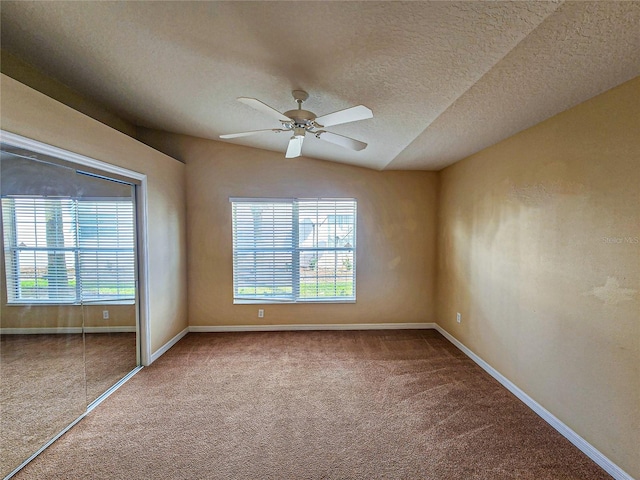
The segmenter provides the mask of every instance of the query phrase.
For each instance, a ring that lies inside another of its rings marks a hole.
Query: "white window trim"
[[[233,304],[239,305],[246,304],[251,304],[256,305],[263,304],[267,305],[274,304],[356,304],[356,250],[357,248],[356,231],[354,231],[354,247],[350,248],[332,248],[328,250],[339,251],[353,251],[353,297],[342,298],[338,297],[322,298],[299,298],[300,279],[299,274],[299,266],[295,263],[299,261],[299,251],[311,251],[315,249],[294,247],[294,250],[298,253],[293,255],[294,263],[292,266],[292,286],[293,290],[292,294],[293,300],[288,299],[266,298],[245,299],[235,297],[235,268],[233,273],[234,277],[233,284]],[[290,203],[294,204],[299,201],[311,200],[336,201],[352,200],[356,203],[356,218],[357,214],[357,199],[353,197],[346,198],[326,197],[315,197],[311,198],[301,197],[229,197],[229,203],[258,203],[262,202],[267,203]],[[297,220],[297,214],[293,215],[293,244],[298,245],[298,236],[299,230],[296,224]],[[320,251],[325,251],[329,249],[320,247],[315,250]],[[354,221],[355,228],[357,228],[357,217]],[[232,257],[235,258],[235,249],[232,253]]]

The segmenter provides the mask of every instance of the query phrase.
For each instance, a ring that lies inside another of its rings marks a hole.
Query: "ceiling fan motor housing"
[[[307,126],[312,124],[316,117],[314,113],[306,110],[300,109],[285,111],[284,115],[293,120],[296,126]]]
[[[298,109],[292,110],[283,113],[284,115],[293,120],[293,124],[291,126],[294,128],[303,128],[308,129],[314,127],[314,121],[317,117],[314,113],[301,108],[303,102],[308,99],[309,96],[307,92],[303,90],[295,90],[291,92],[293,97],[298,104]]]

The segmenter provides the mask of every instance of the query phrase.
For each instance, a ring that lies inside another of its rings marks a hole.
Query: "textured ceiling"
[[[547,2],[543,1],[481,2],[1,2],[1,47],[81,93],[103,104],[139,126],[216,139],[223,133],[279,127],[277,121],[235,100],[239,96],[255,97],[281,111],[296,108],[290,90],[303,88],[311,95],[303,107],[320,115],[359,104],[372,108],[375,118],[327,129],[370,143],[367,149],[356,153],[311,137],[304,142],[304,156],[381,169],[439,169],[640,74],[640,2]],[[236,139],[232,143],[285,152],[289,135],[269,133]]]

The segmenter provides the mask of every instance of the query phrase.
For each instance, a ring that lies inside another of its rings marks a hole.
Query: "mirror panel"
[[[82,200],[78,200],[78,244],[81,249],[79,256],[84,324],[87,391],[87,403],[90,404],[137,366],[136,329],[137,323],[135,249],[135,191],[132,185],[79,173],[79,184],[85,185]]]
[[[59,246],[63,240],[65,224],[68,212],[63,213],[64,207],[53,209],[48,205],[28,205],[27,196],[39,191],[39,196],[59,193],[55,189],[67,190],[76,176],[74,169],[46,164],[33,159],[24,159],[3,150],[0,159],[2,206],[2,262],[0,310],[0,477],[7,475],[86,411],[84,359],[83,312],[80,306],[60,303],[59,299],[75,288],[75,272],[67,252],[47,250],[47,244]],[[12,286],[7,283],[7,272],[21,271],[22,275]],[[42,185],[34,176],[34,170],[48,176],[47,185]],[[20,221],[30,208],[30,223]],[[60,270],[60,274],[53,279],[49,272]],[[22,204],[15,205],[14,198],[24,200]]]
[[[0,478],[5,477],[84,413],[88,406],[138,365],[135,247],[134,185],[79,173],[49,157],[2,144],[0,164],[2,207],[1,237],[3,241],[0,284]],[[125,206],[124,224],[113,223],[118,201]]]

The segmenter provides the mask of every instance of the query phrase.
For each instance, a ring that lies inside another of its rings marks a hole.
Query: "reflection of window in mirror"
[[[101,199],[61,197],[55,198],[40,196],[2,197],[7,296],[8,303],[66,303],[77,304],[83,301],[120,301],[124,303],[133,303],[135,296],[134,229],[132,198]]]

